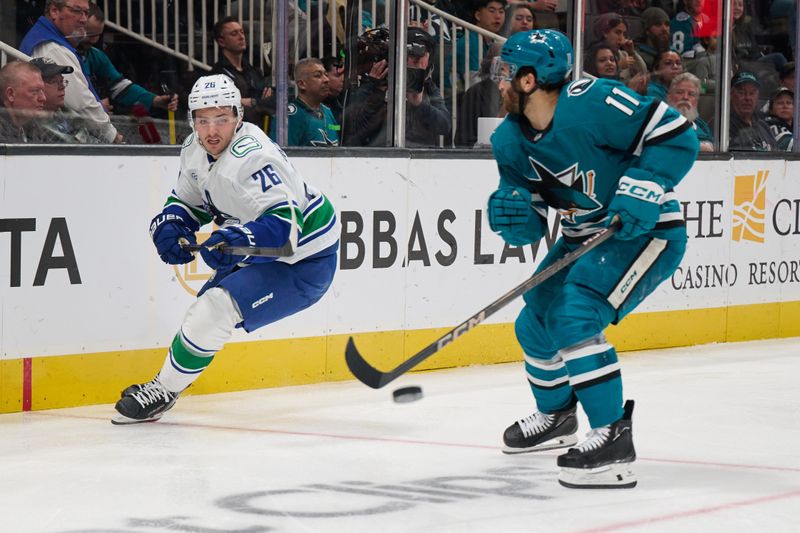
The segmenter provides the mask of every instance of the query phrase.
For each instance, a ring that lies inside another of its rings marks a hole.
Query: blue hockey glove
[[[151,221],[150,234],[160,257],[165,263],[175,265],[188,263],[194,260],[194,255],[182,249],[179,240],[184,239],[191,244],[196,244],[196,238],[194,232],[181,217],[173,213],[161,213]]]
[[[647,180],[635,179],[624,175],[619,181],[617,191],[608,208],[609,222],[617,215],[623,224],[614,237],[623,240],[630,240],[651,231],[658,221],[660,214],[660,207],[665,194],[663,188],[656,182]]]
[[[543,218],[531,207],[531,193],[522,187],[502,187],[494,192],[489,198],[488,207],[488,217],[490,228],[497,233],[509,244],[515,246],[520,246],[537,241],[543,236],[544,232]]]
[[[255,239],[250,229],[245,226],[237,225],[231,225],[224,228],[214,231],[206,241],[202,243],[201,255],[206,264],[214,270],[222,270],[227,269],[245,260],[247,256],[225,254],[218,250],[210,247],[221,243],[231,246],[255,246]]]

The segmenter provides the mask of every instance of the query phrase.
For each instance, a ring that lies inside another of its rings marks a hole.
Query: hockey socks
[[[216,351],[204,349],[184,336],[182,330],[174,337],[166,359],[158,376],[160,381],[168,391],[177,393],[187,388],[208,366],[212,361]]]

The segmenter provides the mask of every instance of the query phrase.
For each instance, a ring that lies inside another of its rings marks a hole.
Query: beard
[[[675,106],[681,114],[691,122],[694,122],[698,116],[698,112],[696,107],[692,106],[690,102],[685,100],[678,102]]]

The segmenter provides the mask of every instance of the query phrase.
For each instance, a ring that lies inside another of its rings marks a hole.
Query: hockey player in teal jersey
[[[618,218],[622,223],[616,235],[524,295],[525,305],[514,326],[524,353],[526,375],[539,410],[508,427],[504,433],[505,453],[517,453],[571,446],[577,443],[576,405],[580,403],[592,426],[585,441],[558,457],[560,484],[570,487],[629,488],[637,484],[631,465],[635,459],[631,425],[632,401],[623,404],[622,380],[616,351],[602,333],[609,324],[619,322],[677,268],[684,253],[687,239],[680,205],[673,190],[695,162],[699,144],[690,124],[676,111],[659,101],[640,96],[614,80],[583,79],[569,83],[573,67],[573,48],[565,35],[553,30],[536,30],[510,36],[493,66],[493,76],[499,81],[508,115],[491,138],[501,182],[488,201],[489,226],[512,246],[537,242],[547,230],[547,209],[554,209],[561,217],[562,234],[538,268],[545,268]]]
[[[122,424],[157,421],[174,404],[181,392],[197,379],[238,328],[250,332],[314,305],[325,294],[333,279],[337,261],[339,226],[333,206],[324,194],[306,182],[281,149],[256,125],[244,121],[240,92],[229,77],[219,74],[198,78],[188,97],[192,133],[182,146],[178,179],[162,210],[150,223],[150,234],[160,258],[170,265],[191,263],[196,257],[181,245],[194,244],[200,227],[213,221],[219,226],[203,244],[200,253],[204,262],[216,272],[202,287],[173,339],[161,369],[151,381],[126,387],[115,407],[118,414],[111,422]],[[226,254],[217,248],[222,244],[234,247],[292,248],[291,255],[281,257]]]

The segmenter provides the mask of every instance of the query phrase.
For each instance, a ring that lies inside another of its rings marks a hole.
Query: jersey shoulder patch
[[[690,17],[690,15],[686,12],[680,12],[675,15],[675,20],[679,22],[683,22],[687,21]]]
[[[567,96],[579,96],[587,92],[594,84],[598,80],[595,78],[584,78],[575,81],[569,84],[567,88]]]
[[[187,137],[182,144],[182,148],[186,148],[192,144],[195,138],[195,134],[196,133],[192,132]]]
[[[230,151],[234,157],[241,158],[245,157],[248,154],[263,147],[260,141],[251,135],[244,135],[232,143],[230,147]]]
[[[288,106],[288,115],[294,115],[297,113],[298,109],[297,105],[293,103],[289,103]]]

